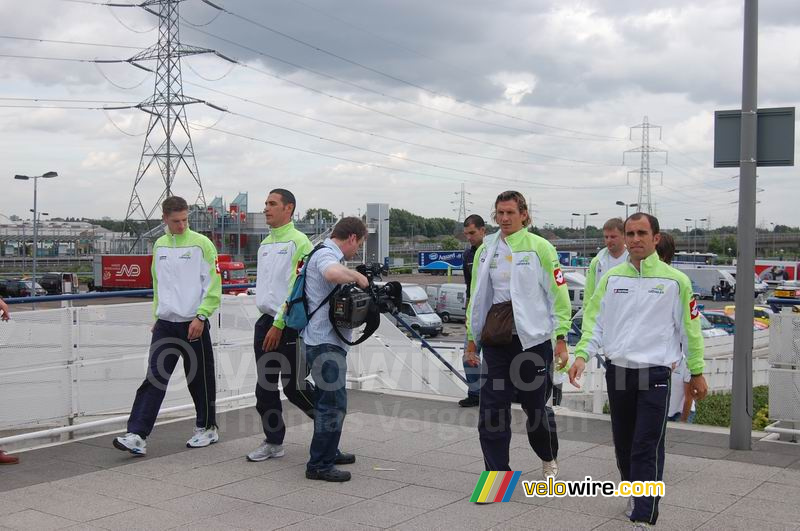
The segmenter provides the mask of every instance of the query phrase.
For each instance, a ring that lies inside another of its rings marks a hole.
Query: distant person
[[[529,444],[542,462],[542,476],[555,478],[558,473],[558,441],[554,412],[547,404],[552,391],[552,365],[554,361],[554,342],[558,370],[568,363],[566,335],[570,327],[570,303],[566,284],[555,248],[546,240],[526,229],[531,220],[525,197],[517,191],[506,191],[497,196],[494,207],[494,219],[500,226],[499,232],[486,237],[475,257],[472,278],[472,291],[467,316],[468,344],[466,354],[468,363],[477,367],[481,362],[477,352],[477,341],[481,344],[486,382],[480,386],[479,415],[479,436],[486,471],[510,470],[509,453],[511,438],[511,403],[515,389],[527,418],[526,427]]]
[[[4,451],[0,450],[0,465],[11,465],[19,463],[19,458],[15,456],[7,455]],[[5,322],[9,321],[10,317],[10,311],[7,303],[0,298],[0,320]]]
[[[215,415],[216,385],[213,353],[208,320],[218,308],[221,300],[221,279],[218,269],[216,248],[207,237],[191,230],[188,226],[189,205],[182,197],[172,196],[162,202],[162,217],[167,232],[157,240],[153,249],[152,273],[154,294],[153,305],[156,321],[152,329],[152,337],[146,377],[136,393],[125,435],[113,439],[114,447],[137,456],[144,456],[146,452],[146,439],[152,431],[171,376],[181,357],[189,391],[195,404],[196,418],[194,432],[185,445],[190,448],[201,448],[217,442],[219,438]]]
[[[463,255],[464,278],[466,286],[466,297],[465,306],[468,306],[470,297],[474,256],[477,251],[483,243],[486,231],[484,219],[479,215],[473,213],[463,221],[463,232],[470,245]],[[464,369],[468,387],[467,397],[457,403],[462,407],[476,407],[479,402],[481,366],[474,367],[467,362],[465,356],[463,362]],[[477,353],[480,357],[480,346],[477,344]],[[464,350],[466,352],[467,339],[465,337]]]
[[[309,254],[313,247],[308,237],[293,226],[292,217],[296,209],[296,198],[290,191],[278,188],[271,191],[266,198],[264,212],[266,221],[270,228],[270,233],[261,243],[258,251],[257,270],[256,306],[262,314],[254,326],[254,345],[257,377],[256,394],[256,409],[261,420],[265,439],[258,447],[247,455],[248,461],[257,462],[284,456],[283,443],[286,431],[278,382],[280,376],[286,398],[310,418],[314,417],[313,386],[305,381],[306,371],[299,372],[299,367],[305,367],[305,360],[298,364],[297,331],[285,326],[283,315],[284,303],[305,256]]]
[[[613,267],[622,263],[628,258],[628,252],[625,247],[623,231],[623,221],[619,218],[611,218],[604,223],[603,228],[603,236],[605,245],[592,260],[587,271],[586,282],[584,290],[584,303],[588,302],[591,298],[603,275]]]
[[[708,391],[704,377],[703,340],[698,310],[689,278],[682,272],[662,262],[655,251],[661,237],[657,217],[639,211],[625,221],[625,239],[629,254],[628,261],[611,269],[602,279],[595,295],[587,304],[583,321],[582,335],[575,352],[576,359],[569,371],[570,382],[576,387],[590,357],[602,351],[606,359],[606,376],[612,431],[617,464],[623,481],[662,481],[665,455],[665,429],[668,413],[672,367],[681,360],[683,348],[689,352],[685,363],[690,371],[689,396],[695,400],[702,400]],[[629,498],[630,520],[641,529],[657,523],[659,497],[644,497]]]
[[[656,251],[661,261],[670,266],[675,254],[675,242],[673,237],[671,234],[664,232],[660,232],[661,237],[656,247]]]

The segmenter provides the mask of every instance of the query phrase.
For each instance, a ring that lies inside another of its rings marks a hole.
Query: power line
[[[475,104],[428,88],[424,86],[404,79],[350,59],[300,39],[247,17],[231,11],[208,0],[200,0],[204,3],[234,17],[318,52],[329,56],[400,83],[413,87],[438,97],[446,98],[482,111],[499,115],[519,121],[551,129],[592,137],[588,139],[581,139],[569,137],[578,140],[611,140],[618,141],[627,139],[565,128],[527,119]]]
[[[553,164],[515,159],[509,159],[482,155],[475,153],[464,152],[438,147],[428,144],[422,144],[385,135],[309,116],[301,113],[295,112],[212,88],[188,81],[184,81],[184,84],[207,90],[213,93],[228,97],[251,104],[299,118],[361,134],[423,149],[445,153],[453,155],[514,164],[558,168],[587,168],[587,165],[569,165]]]
[[[304,89],[316,94],[374,113],[404,122],[412,125],[455,137],[460,139],[506,150],[526,154],[532,156],[592,166],[617,167],[617,164],[605,163],[545,154],[517,148],[480,139],[406,118],[340,97],[284,77],[221,55],[215,54],[242,67],[281,81]],[[101,63],[132,62],[129,60],[105,60],[71,59],[54,57],[19,55],[15,55],[10,57],[26,59],[82,62],[84,63]],[[5,57],[1,53],[0,57]]]
[[[442,109],[389,94],[327,73],[286,60],[251,47],[197,28],[188,28],[205,35],[252,52],[267,58],[287,65],[352,87],[361,90],[423,109],[485,125],[505,129],[519,133],[530,134],[572,140],[595,140],[593,139],[583,139],[570,136],[558,135],[510,126]],[[250,66],[242,63],[244,67]],[[464,103],[455,99],[459,103]]]
[[[0,39],[26,41],[61,44],[75,45],[79,45],[97,47],[117,48],[124,49],[134,49],[139,50],[142,48],[135,46],[121,45],[102,43],[93,43],[78,41],[58,40],[16,36],[6,35],[0,35]]]

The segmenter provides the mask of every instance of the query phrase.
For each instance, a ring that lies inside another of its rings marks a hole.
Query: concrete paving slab
[[[399,524],[426,512],[424,509],[375,500],[366,500],[337,510],[326,515],[329,518],[345,522],[381,528],[388,528]]]

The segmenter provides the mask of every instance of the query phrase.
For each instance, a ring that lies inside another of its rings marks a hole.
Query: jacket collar
[[[653,270],[662,263],[656,251],[653,252],[653,253],[644,259],[640,263],[640,271],[642,275]],[[631,268],[636,269],[631,262],[631,257],[628,253],[627,261]]]
[[[527,228],[523,226],[523,228],[516,232],[506,236],[505,241],[509,248],[513,250],[526,236],[528,232]],[[498,242],[502,237],[502,233],[498,231]]]
[[[276,238],[281,238],[285,236],[294,229],[294,225],[292,221],[289,222],[282,226],[275,228],[271,228],[270,235]]]

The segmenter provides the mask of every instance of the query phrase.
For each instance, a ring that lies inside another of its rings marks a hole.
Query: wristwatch
[[[206,322],[207,321],[207,317],[201,314],[197,314],[195,318],[202,322]]]

